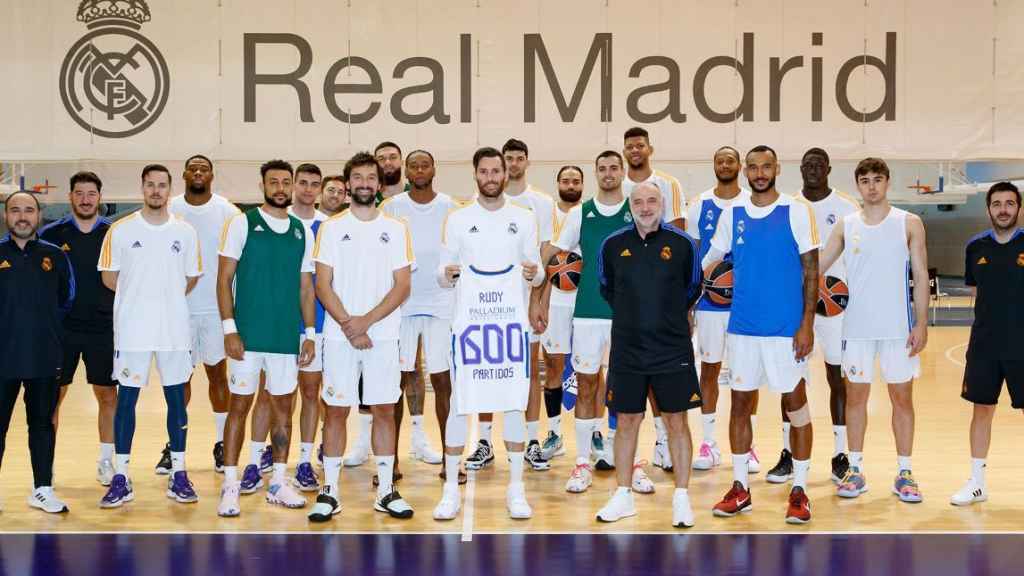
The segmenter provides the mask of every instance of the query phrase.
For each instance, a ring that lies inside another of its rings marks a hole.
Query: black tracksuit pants
[[[23,380],[0,380],[0,466],[6,449],[6,436],[20,390],[23,384],[25,389],[24,399],[28,429],[28,440],[35,487],[52,486],[52,473],[54,457],[56,434],[52,419],[57,404],[59,389],[56,378],[50,378]]]

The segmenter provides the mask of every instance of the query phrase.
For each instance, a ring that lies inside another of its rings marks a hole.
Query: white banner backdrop
[[[1024,1],[968,2],[957,0],[735,0],[472,0],[365,2],[334,0],[85,0],[4,0],[0,44],[0,160],[170,160],[201,152],[218,160],[254,162],[274,157],[330,161],[390,139],[407,149],[428,148],[440,161],[465,162],[476,147],[516,137],[529,142],[533,160],[589,162],[602,148],[620,148],[624,129],[639,124],[651,130],[658,161],[707,160],[718,145],[774,145],[783,158],[796,159],[808,146],[824,146],[836,159],[856,159],[869,154],[898,159],[1024,158],[1024,37],[1016,28],[1024,19]]]

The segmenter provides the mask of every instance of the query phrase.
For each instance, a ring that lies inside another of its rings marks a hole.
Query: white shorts
[[[190,351],[115,351],[112,377],[122,385],[130,387],[141,388],[147,386],[154,355],[156,359],[157,370],[163,386],[171,386],[188,382],[193,372],[193,366],[192,355]]]
[[[797,362],[793,348],[793,337],[765,337],[731,334],[727,334],[727,353],[730,370],[730,385],[734,391],[753,391],[759,389],[762,382],[767,382],[768,387],[772,392],[785,393],[793,392],[801,380],[806,379],[808,374],[808,363],[806,358]]]
[[[410,316],[401,318],[399,345],[399,362],[400,370],[404,372],[415,372],[417,361],[417,345],[422,337],[422,344],[428,372],[434,374],[450,371],[451,321],[430,316]]]
[[[905,339],[890,339],[888,340],[848,340],[843,342],[842,361],[843,372],[849,382],[870,384],[873,380],[875,359],[878,358],[882,379],[887,383],[904,383],[920,376],[920,356],[910,357]]]
[[[572,343],[573,325],[572,323],[574,306],[558,306],[552,305],[549,309],[548,325],[544,333],[539,335],[544,349],[548,354],[568,354]]]
[[[573,328],[572,339],[572,357],[573,367],[576,372],[588,375],[597,374],[606,362],[610,344],[611,320],[597,320],[585,319],[581,323],[579,319],[574,319],[572,323]]]
[[[373,341],[373,347],[367,350],[356,350],[347,340],[338,340],[326,339],[324,343],[324,379],[322,389],[322,397],[325,403],[331,406],[345,406],[394,404],[401,396],[399,356],[399,345],[397,340]],[[360,402],[358,386],[361,374],[363,378],[362,402]]]
[[[815,315],[814,326],[815,349],[822,351],[825,363],[836,367],[842,364],[842,315],[827,317]]]
[[[226,358],[222,322],[218,313],[211,314],[190,315],[190,328],[193,357],[196,367],[201,363],[210,366],[216,365]]]
[[[281,396],[291,394],[296,390],[298,374],[298,355],[245,351],[242,362],[228,358],[229,378],[229,389],[232,394],[243,395],[252,395],[258,392],[261,371],[266,373],[266,388],[269,394],[276,396]]]
[[[721,363],[724,358],[726,338],[726,332],[730,315],[728,311],[713,311],[699,310],[695,312],[697,332],[697,336],[701,362],[711,364]]]
[[[311,363],[304,367],[299,367],[299,371],[313,373],[322,372],[323,339],[322,334],[316,334],[314,338],[315,356]],[[302,345],[305,341],[306,337],[304,333],[299,336],[300,344],[300,354]]]

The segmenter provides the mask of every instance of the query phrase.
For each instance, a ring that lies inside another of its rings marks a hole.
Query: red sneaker
[[[786,517],[786,522],[790,524],[804,524],[810,521],[811,517],[809,501],[802,487],[794,487],[790,493],[788,507]]]
[[[713,507],[713,515],[720,517],[730,517],[742,512],[748,512],[752,510],[752,505],[750,492],[738,481],[734,481],[733,485],[720,502]]]

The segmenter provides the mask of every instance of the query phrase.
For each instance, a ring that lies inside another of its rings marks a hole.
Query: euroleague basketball
[[[704,271],[704,280],[703,287],[709,299],[713,304],[721,306],[730,306],[733,295],[733,263],[730,261],[717,261],[710,264]]]
[[[849,298],[849,289],[844,281],[833,276],[821,276],[819,279],[819,296],[816,308],[816,314],[827,317],[831,317],[839,315],[846,309]]]
[[[574,252],[568,252],[562,251],[552,257],[547,264],[547,272],[552,285],[556,288],[565,291],[571,291],[576,290],[579,283],[583,264],[582,257],[578,254]]]

